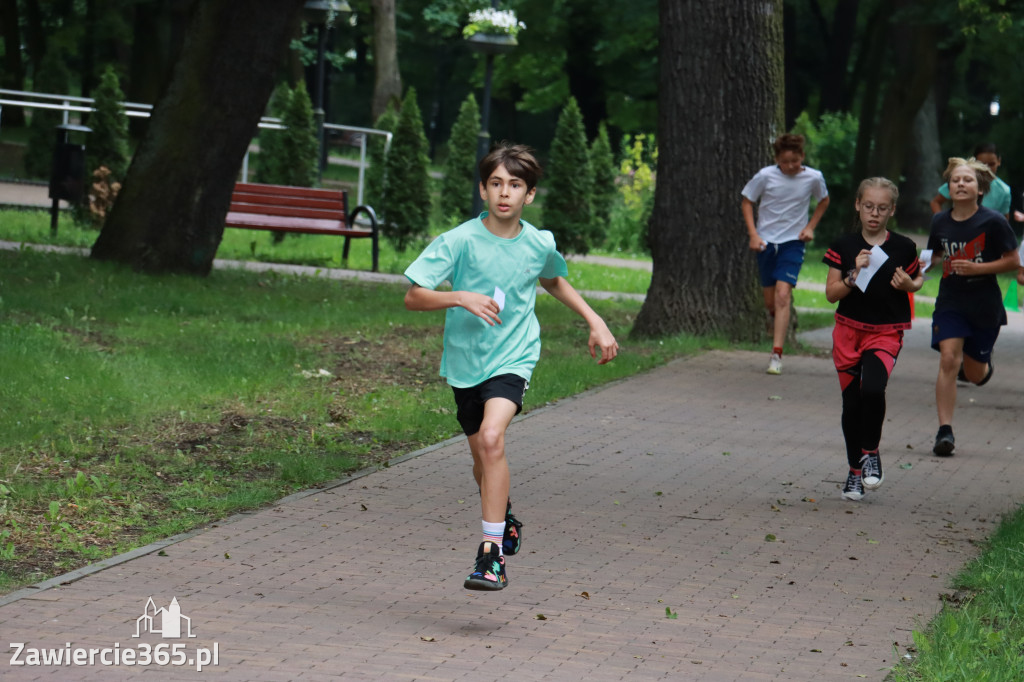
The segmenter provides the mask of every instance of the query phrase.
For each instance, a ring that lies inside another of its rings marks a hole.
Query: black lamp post
[[[471,48],[485,55],[485,71],[484,92],[481,113],[481,129],[478,135],[477,153],[474,168],[474,181],[472,193],[472,216],[479,215],[483,207],[483,201],[480,196],[479,187],[481,180],[479,173],[479,163],[490,150],[490,142],[489,123],[491,104],[491,93],[494,59],[495,55],[510,51],[517,45],[516,39],[509,35],[489,35],[476,33],[467,40]],[[492,9],[498,9],[498,0],[491,0]]]
[[[324,102],[325,96],[325,54],[329,19],[341,13],[351,13],[351,8],[345,0],[307,0],[304,5],[304,17],[308,24],[317,26],[318,40],[314,100],[314,116],[317,134],[318,150],[318,182],[322,180],[323,173],[327,159],[327,153],[324,128],[325,118]]]

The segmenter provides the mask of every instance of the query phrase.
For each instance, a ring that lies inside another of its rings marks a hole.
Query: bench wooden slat
[[[242,201],[237,201],[233,198],[229,211],[240,213],[249,213],[267,216],[279,216],[286,217],[331,220],[341,223],[344,221],[344,212],[339,208],[324,209],[320,208],[311,208],[295,205],[276,205],[254,204]]]
[[[237,183],[235,187],[236,192],[259,194],[275,196],[320,198],[333,199],[340,201],[344,201],[344,191],[331,189],[299,187],[278,185],[267,185],[252,183]]]
[[[326,209],[344,212],[344,197],[324,197],[320,198],[304,197],[292,197],[251,192],[236,191],[232,195],[232,202],[258,205],[277,206],[297,206]]]
[[[255,214],[231,211],[227,214],[225,225],[229,227],[238,227],[296,232],[347,236],[357,238],[374,236],[372,230],[354,227],[350,228],[335,220],[324,220],[304,218],[291,218],[280,216],[263,216]]]
[[[340,190],[246,183],[237,183],[233,192],[230,208],[225,220],[225,227],[230,227],[310,234],[336,235],[344,238],[342,260],[347,262],[350,238],[372,238],[372,266],[375,273],[378,269],[379,247],[379,232],[374,211],[368,206],[358,206],[349,214],[346,193]],[[371,228],[365,229],[354,224],[354,216],[364,212],[370,220]]]

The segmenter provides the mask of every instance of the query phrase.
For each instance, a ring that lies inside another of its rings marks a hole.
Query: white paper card
[[[865,292],[871,280],[885,261],[887,261],[889,256],[879,245],[874,245],[871,250],[870,260],[868,266],[861,269],[856,276],[855,285],[863,292]]]
[[[922,249],[919,260],[922,264],[921,272],[923,273],[928,271],[932,265],[933,249]]]
[[[505,306],[505,294],[499,287],[495,287],[495,291],[493,297],[499,308],[499,313],[503,310]]]

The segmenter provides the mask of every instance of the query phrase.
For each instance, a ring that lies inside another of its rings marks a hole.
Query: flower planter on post
[[[463,36],[472,50],[485,56],[485,74],[484,93],[481,114],[481,129],[478,136],[477,157],[477,166],[482,158],[488,153],[490,146],[489,121],[490,109],[490,98],[494,57],[511,51],[518,45],[516,35],[527,26],[519,21],[512,10],[499,11],[497,8],[498,0],[492,0],[492,7],[474,11],[469,14],[467,24],[463,30]],[[482,209],[482,200],[477,189],[481,180],[478,169],[475,167],[472,211],[474,216],[478,215]]]
[[[516,38],[510,35],[498,35],[492,34],[476,33],[466,39],[470,49],[476,52],[487,55],[493,55],[504,54],[510,52],[518,45]]]

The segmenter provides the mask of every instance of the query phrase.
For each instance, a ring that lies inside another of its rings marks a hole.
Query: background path
[[[1003,514],[1021,501],[1020,393],[1024,328],[1018,314],[997,345],[998,374],[985,388],[962,387],[956,416],[957,456],[946,460],[933,457],[935,353],[928,349],[926,323],[910,332],[892,383],[882,450],[886,484],[859,504],[839,499],[846,468],[839,426],[839,389],[828,357],[787,357],[782,377],[764,375],[765,353],[710,352],[533,412],[513,424],[508,438],[516,512],[524,522],[524,552],[509,559],[510,586],[499,593],[470,593],[462,588],[479,534],[479,506],[463,439],[455,439],[335,488],[299,495],[256,513],[238,516],[171,545],[49,590],[25,590],[0,608],[0,638],[32,648],[96,648],[185,643],[183,658],[217,644],[218,664],[196,673],[194,667],[10,666],[9,655],[0,664],[3,679],[133,679],[162,672],[173,679],[288,680],[310,679],[395,680],[881,680],[911,640],[911,629],[933,616],[950,577],[969,559]],[[160,609],[176,598],[196,638],[133,637],[149,596]]]

